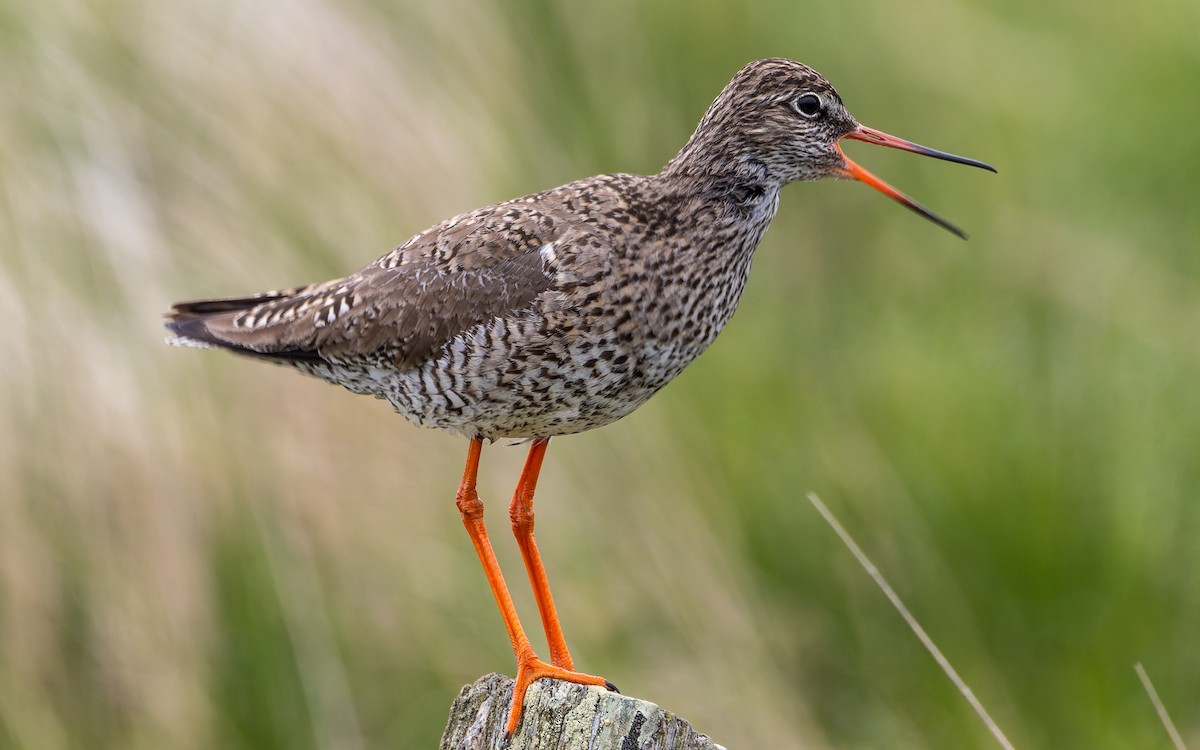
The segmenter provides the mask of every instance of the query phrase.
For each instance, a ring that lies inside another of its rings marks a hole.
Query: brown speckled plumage
[[[736,309],[755,248],[777,209],[779,189],[790,180],[820,177],[837,154],[817,152],[814,138],[797,136],[797,124],[812,124],[792,110],[791,101],[803,90],[827,96],[832,115],[819,124],[829,141],[856,127],[830,85],[810,68],[787,60],[764,60],[745,67],[718,97],[683,150],[658,175],[605,174],[461,215],[422,232],[357,273],[338,280],[246,298],[182,303],[174,306],[167,323],[177,343],[224,348],[286,364],[357,392],[384,398],[414,422],[475,437],[546,437],[598,427],[628,414],[666,384],[709,345]]]

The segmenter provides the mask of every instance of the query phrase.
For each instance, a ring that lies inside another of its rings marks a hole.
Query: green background
[[[862,123],[998,166],[999,176],[856,143],[849,155],[972,233],[966,244],[857,183],[793,184],[759,252],[742,309],[709,353],[641,411],[607,429],[554,441],[539,490],[538,536],[578,666],[684,715],[729,748],[989,747],[985,729],[804,497],[816,490],[858,538],[1018,748],[1151,748],[1169,745],[1132,665],[1142,661],[1187,740],[1200,746],[1200,199],[1195,184],[1200,158],[1200,4],[921,0],[900,3],[726,2],[204,0],[1,1],[0,12],[0,747],[433,748],[457,687],[491,670],[513,673],[508,641],[452,502],[466,443],[407,424],[384,405],[263,364],[162,346],[161,312],[178,299],[246,293],[344,275],[438,219],[602,171],[654,172],[673,155],[724,82],[747,60],[778,55],[806,61],[829,77]],[[525,451],[500,444],[485,449],[480,483],[500,556],[530,629],[537,623],[504,510]]]

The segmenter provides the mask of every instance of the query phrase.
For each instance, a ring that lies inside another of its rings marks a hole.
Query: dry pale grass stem
[[[1133,666],[1138,676],[1176,750],[1187,750],[1182,737],[1176,728],[1142,664],[1138,662]]]
[[[834,530],[868,574],[880,588],[921,642],[931,654],[937,663],[979,716],[1000,745],[1007,750],[1014,750],[1012,745],[975,695],[962,679],[876,567],[815,493],[809,493],[807,497],[826,521]]]

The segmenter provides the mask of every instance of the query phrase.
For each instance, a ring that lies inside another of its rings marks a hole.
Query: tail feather
[[[202,316],[226,312],[236,312],[246,310],[261,304],[291,296],[298,290],[283,290],[250,296],[187,301],[174,304],[166,316],[169,321],[183,317]]]
[[[233,318],[239,314],[264,304],[288,298],[308,287],[301,287],[294,289],[270,292],[253,296],[198,300],[175,303],[166,315],[164,325],[174,335],[166,341],[172,345],[199,348],[224,349],[237,353],[275,361],[307,361],[318,362],[324,360],[317,351],[297,348],[283,348],[276,350],[266,351],[218,334],[213,330],[229,330]]]

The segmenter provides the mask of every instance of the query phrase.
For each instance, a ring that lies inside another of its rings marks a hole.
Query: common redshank
[[[782,186],[829,177],[858,179],[964,239],[965,233],[849,160],[839,145],[843,139],[859,140],[995,171],[987,164],[921,146],[861,125],[849,114],[833,87],[812,68],[786,58],[750,62],[721,91],[679,153],[657,175],[606,174],[465,213],[422,232],[356,273],[336,280],[252,296],[178,303],[166,317],[174,344],[227,350],[283,365],[386,401],[415,424],[449,430],[471,441],[456,503],[500,609],[516,657],[517,677],[506,734],[517,728],[525,691],[534,680],[545,677],[613,688],[605,679],[575,671],[559,622],[534,537],[533,493],[549,439],[602,426],[627,415],[679,374],[708,347],[734,313],[746,282],[755,249],[776,212]],[[520,623],[487,534],[475,480],[483,443],[502,437],[532,440],[509,510],[551,652],[548,664],[537,657]]]

